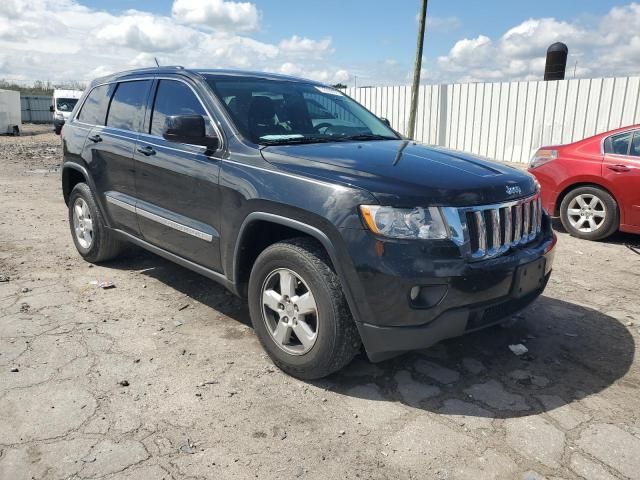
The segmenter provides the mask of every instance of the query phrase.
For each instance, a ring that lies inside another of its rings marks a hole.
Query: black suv
[[[113,259],[129,241],[217,281],[236,294],[248,298],[253,325],[261,343],[276,364],[290,374],[307,380],[324,376],[346,365],[363,346],[372,362],[494,324],[526,306],[543,291],[551,271],[555,241],[548,216],[540,206],[538,183],[527,173],[463,153],[419,144],[401,137],[383,121],[338,90],[311,81],[265,73],[163,67],[121,73],[93,81],[63,129],[62,185],[73,238],[79,252],[89,263]]]

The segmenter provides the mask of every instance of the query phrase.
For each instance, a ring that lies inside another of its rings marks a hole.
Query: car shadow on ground
[[[624,376],[632,364],[635,348],[634,339],[621,321],[589,308],[543,295],[507,325],[492,327],[466,336],[448,340],[428,349],[410,353],[376,364],[369,362],[364,353],[357,356],[352,363],[332,376],[312,383],[350,398],[370,400],[376,402],[397,402],[432,412],[476,417],[499,418],[519,417],[556,409],[602,391]],[[247,306],[244,301],[233,296],[215,282],[150,253],[136,249],[123,259],[106,265],[110,268],[133,270],[159,281],[189,297],[245,325],[251,325]],[[529,351],[519,356],[514,354],[508,346],[523,344]]]
[[[250,316],[246,302],[238,298],[216,282],[210,279],[145,250],[131,245],[126,252],[116,260],[104,264],[105,267],[129,271],[135,271],[147,277],[155,279],[188,297],[201,303],[247,326],[251,326]]]
[[[570,404],[602,391],[624,376],[633,362],[635,347],[634,339],[621,321],[592,309],[543,295],[524,311],[510,325],[492,327],[469,335],[445,341],[429,349],[404,355],[382,363],[372,364],[361,357],[331,378],[329,388],[342,394],[375,400],[396,401],[421,409],[452,415],[495,418],[508,418],[538,414]],[[529,351],[519,356],[514,354],[508,346],[523,344]]]

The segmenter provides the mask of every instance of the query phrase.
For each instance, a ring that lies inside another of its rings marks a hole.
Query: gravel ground
[[[360,357],[338,374],[318,382],[300,382],[276,370],[262,351],[250,327],[247,307],[211,281],[150,254],[134,249],[124,259],[98,267],[85,263],[73,249],[61,194],[58,168],[61,152],[58,138],[43,127],[26,127],[21,138],[0,137],[0,479],[243,479],[247,478],[380,479],[585,479],[640,478],[639,362],[634,355],[640,327],[639,237],[619,235],[604,243],[581,242],[560,232],[555,269],[546,293],[507,328],[494,328],[375,365]],[[516,357],[508,346],[523,343],[529,353]],[[113,281],[116,288],[102,290],[91,281]]]

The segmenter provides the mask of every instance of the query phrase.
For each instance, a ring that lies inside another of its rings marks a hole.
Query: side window
[[[604,143],[604,153],[607,154],[629,155],[629,149],[633,132],[624,132],[624,133],[611,136],[606,139]]]
[[[640,131],[636,131],[634,134],[633,139],[632,141],[629,155],[634,156],[639,156],[640,158]]]
[[[149,80],[138,81],[122,82],[118,84],[110,104],[106,126],[133,131],[141,131],[144,118],[144,110],[151,81]]]
[[[104,125],[109,101],[109,85],[103,85],[96,87],[90,92],[83,105],[77,117],[79,121],[93,125]]]
[[[162,136],[164,130],[166,117],[173,115],[200,115],[205,117],[205,126],[207,135],[213,135],[213,130],[209,121],[208,116],[198,99],[190,88],[182,82],[170,80],[160,80],[155,98],[150,129],[150,135]]]

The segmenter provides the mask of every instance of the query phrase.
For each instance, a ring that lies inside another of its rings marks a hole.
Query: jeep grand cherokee
[[[264,73],[165,67],[124,72],[93,81],[63,128],[62,187],[76,250],[89,262],[101,262],[114,258],[126,242],[134,243],[219,282],[239,296],[247,297],[255,333],[274,362],[289,374],[306,379],[322,377],[345,366],[362,347],[373,362],[496,323],[530,303],[543,291],[551,271],[555,240],[547,213],[541,208],[538,185],[530,174],[467,154],[416,143],[400,136],[380,119],[340,91],[312,81]]]

